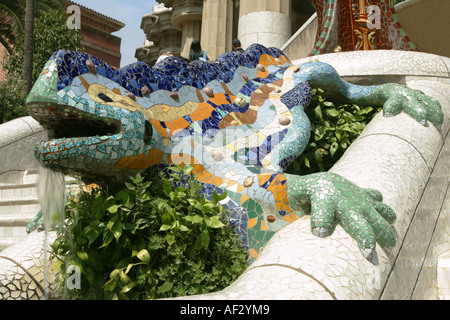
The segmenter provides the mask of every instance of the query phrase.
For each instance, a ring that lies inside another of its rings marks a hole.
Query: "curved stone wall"
[[[334,167],[330,171],[337,173],[365,188],[375,188],[382,192],[385,202],[396,211],[397,219],[394,225],[398,235],[397,247],[386,250],[378,246],[376,254],[370,262],[362,256],[354,240],[338,226],[332,236],[322,239],[311,234],[308,217],[301,219],[280,230],[267,245],[262,254],[234,284],[219,293],[181,298],[196,299],[380,299],[438,299],[436,272],[438,257],[448,246],[448,218],[450,214],[448,205],[450,170],[450,140],[448,136],[450,123],[450,82],[448,70],[450,59],[430,54],[398,51],[339,52],[313,58],[333,65],[343,77],[382,75],[401,77],[409,86],[423,91],[439,100],[446,116],[440,132],[434,126],[424,127],[404,113],[390,119],[377,115]],[[298,65],[310,59],[293,61]]]
[[[34,147],[37,142],[44,140],[47,135],[46,131],[42,128],[40,124],[29,116],[13,120],[0,125],[0,160],[0,184],[8,183],[12,184],[19,183],[22,178],[23,171],[37,168],[38,163],[34,155]]]

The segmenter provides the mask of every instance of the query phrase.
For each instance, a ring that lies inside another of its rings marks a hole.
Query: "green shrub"
[[[310,105],[305,109],[312,126],[311,138],[303,154],[288,167],[286,171],[292,174],[305,175],[313,173],[327,171],[338,161],[349,146],[360,134],[365,127],[370,121],[382,108],[364,107],[360,107],[354,104],[339,104],[326,100],[323,89],[315,88],[312,91],[313,97]]]
[[[28,115],[25,106],[26,93],[24,89],[24,84],[22,80],[18,79],[8,79],[0,82],[0,124],[4,123],[17,118]]]
[[[167,179],[157,176],[149,182],[138,174],[119,191],[110,193],[105,190],[94,191],[90,194],[85,192],[81,194],[77,202],[71,201],[67,204],[65,230],[60,231],[57,240],[53,243],[54,254],[58,257],[65,257],[55,263],[56,270],[63,271],[70,265],[78,266],[81,271],[81,289],[68,291],[65,298],[78,299],[153,299],[198,294],[221,290],[233,282],[247,267],[248,257],[232,227],[224,220],[225,210],[218,202],[226,197],[226,193],[220,196],[215,193],[211,202],[206,201],[199,193],[200,184],[194,180],[191,173],[192,168],[183,170],[177,166]],[[174,187],[180,180],[180,173],[188,177],[185,187]],[[59,278],[62,288],[64,283],[64,272],[59,272]]]

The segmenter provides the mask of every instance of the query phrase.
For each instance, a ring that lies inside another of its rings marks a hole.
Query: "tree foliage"
[[[17,40],[23,38],[25,29],[24,25],[25,21],[25,14],[26,0],[2,0],[0,4],[0,42],[7,50],[10,54],[12,52]],[[61,10],[65,9],[66,0],[36,0],[36,17],[40,17],[43,14],[51,10]]]
[[[45,64],[54,52],[61,49],[80,51],[84,50],[81,44],[82,37],[79,32],[69,29],[66,24],[67,16],[65,12],[60,10],[51,10],[36,19],[36,23],[34,32],[35,42],[33,65],[33,83],[36,81]],[[5,62],[4,67],[8,72],[6,81],[0,82],[0,123],[9,121],[27,114],[24,106],[26,97],[26,92],[22,78],[23,63],[24,57],[23,38],[17,41],[13,51]]]
[[[84,50],[81,44],[81,37],[80,33],[72,29],[67,28],[66,22],[67,18],[66,13],[59,10],[51,10],[44,14],[36,20],[35,30],[34,34],[35,42],[33,65],[33,82],[36,81],[45,64],[54,52],[62,49],[80,51]],[[14,51],[10,56],[6,68],[10,73],[16,75],[21,74],[23,67],[23,41],[20,40]]]

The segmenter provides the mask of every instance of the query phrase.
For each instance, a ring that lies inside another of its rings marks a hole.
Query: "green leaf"
[[[170,167],[170,171],[177,172],[177,173],[181,173],[182,171],[181,167],[178,165]]]
[[[137,285],[137,282],[132,282],[127,284],[121,289],[120,293],[126,293],[130,291],[131,289]],[[128,299],[127,296],[120,296],[121,300],[125,300],[125,298]]]
[[[202,211],[204,212],[208,212],[214,209],[215,207],[215,205],[214,204],[210,202],[207,202],[202,205]]]
[[[166,235],[166,240],[169,245],[172,245],[175,241],[175,236],[172,234],[170,233]]]
[[[131,180],[136,184],[140,184],[143,180],[143,178],[139,172],[135,177],[130,177]]]
[[[184,168],[183,173],[185,175],[190,175],[193,170],[193,167],[188,165]]]
[[[166,231],[172,228],[172,225],[163,224],[160,228],[159,231]]]
[[[167,292],[168,291],[172,289],[173,285],[172,283],[167,282],[166,281],[163,285],[158,288],[158,292],[161,293]]]
[[[225,226],[220,220],[220,217],[218,216],[213,216],[213,218],[212,216],[210,220],[211,224],[211,227],[216,229],[217,228],[221,228]]]
[[[332,157],[333,157],[335,153],[338,149],[338,144],[337,142],[333,142],[330,147],[330,153]]]
[[[108,211],[109,212],[113,214],[118,212],[117,211],[120,206],[116,205],[114,205],[112,206],[107,209]]]
[[[88,260],[88,254],[85,252],[78,252],[76,253],[77,255],[79,259],[80,257],[80,260],[84,261]]]
[[[223,200],[227,197],[227,193],[224,191],[220,196],[216,191],[215,189],[212,197],[212,203],[215,204],[216,204]]]
[[[120,269],[114,269],[110,274],[110,279],[113,280],[117,277],[122,270]]]
[[[117,263],[116,268],[118,269],[122,269],[128,265],[131,260],[131,258],[130,257],[126,257],[122,259]]]
[[[116,214],[115,215],[114,214],[108,222],[107,225],[107,229],[111,230],[112,232],[112,229],[119,216],[120,215]]]
[[[163,224],[172,224],[173,218],[171,212],[173,209],[171,207],[167,207],[164,209],[166,209],[161,218]]]
[[[203,248],[204,247],[202,239],[202,238],[201,234],[196,240],[193,247],[194,250],[197,251]],[[191,257],[191,259],[195,259],[195,255]]]
[[[179,230],[183,232],[185,232],[189,231],[189,227],[188,229],[185,225],[180,225],[180,226]]]
[[[125,182],[125,184],[128,189],[133,191],[137,189],[136,188],[135,185],[128,182]]]
[[[172,191],[172,187],[169,181],[165,180],[163,182],[163,190],[166,196],[169,196]]]
[[[115,197],[116,202],[120,202],[126,205],[129,201],[130,195],[129,196],[129,191],[128,189],[124,189],[120,191]]]
[[[128,264],[126,269],[125,269],[124,273],[127,275],[133,266],[137,264]]]
[[[374,109],[371,107],[366,107],[361,110],[361,114],[365,114],[369,113]]]
[[[84,233],[87,239],[89,240],[88,245],[89,246],[94,242],[101,233],[99,230],[92,228],[90,228],[89,231],[85,231],[85,233]]]
[[[149,264],[150,260],[150,254],[146,249],[142,249],[142,250],[138,252],[136,256],[137,256],[139,260],[146,264]]]
[[[193,216],[184,216],[183,219],[186,219],[184,220],[194,223],[192,224],[197,224],[203,222],[203,217],[201,217],[201,216],[197,214]]]
[[[302,156],[303,161],[306,167],[310,168],[310,164],[309,160],[306,156]]]
[[[105,234],[104,232],[103,240],[103,244],[98,248],[102,248],[108,246],[113,239],[114,239],[114,235],[110,232],[106,232]]]
[[[201,239],[203,247],[207,248],[209,245],[210,240],[210,236],[208,231],[204,230],[201,234]]]
[[[322,111],[320,106],[317,106],[314,110],[314,112],[317,118],[319,118],[320,121],[323,121],[323,116]]]
[[[122,234],[123,225],[120,221],[116,221],[116,222],[113,226],[112,230],[113,234],[117,241],[118,241],[120,237]]]
[[[314,154],[315,160],[317,162],[321,162],[322,160],[322,153],[318,150],[316,150]]]
[[[342,137],[340,133],[337,131],[336,130],[335,135],[338,140],[341,140],[341,136]]]
[[[131,282],[131,278],[127,275],[125,273],[122,269],[119,273],[119,278],[122,283],[127,284]]]

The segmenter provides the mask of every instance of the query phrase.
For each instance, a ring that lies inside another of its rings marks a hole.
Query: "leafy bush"
[[[67,20],[67,15],[65,11],[59,10],[51,10],[36,18],[34,34],[33,76],[33,82],[36,81],[46,63],[55,51],[62,49],[80,51],[85,51],[81,44],[82,36],[80,32],[75,30],[69,29],[66,24]],[[10,55],[5,67],[11,75],[22,77],[24,53],[24,37],[18,39],[12,55]]]
[[[319,172],[328,171],[338,161],[349,146],[360,134],[365,127],[370,121],[382,108],[366,107],[362,108],[354,104],[339,104],[326,100],[323,89],[318,88],[314,88],[312,92],[313,95],[311,103],[305,110],[312,125],[312,131],[310,140],[303,154],[288,167],[286,171],[293,174],[304,175]]]
[[[8,79],[0,82],[0,124],[4,123],[17,118],[28,115],[25,106],[26,93],[24,89],[24,84],[22,80],[18,79]]]
[[[239,239],[232,228],[224,219],[226,213],[219,201],[225,198],[226,194],[219,195],[215,193],[211,202],[206,201],[200,194],[200,184],[192,179],[192,168],[183,170],[177,166],[167,179],[160,175],[148,182],[138,174],[119,191],[110,193],[104,190],[81,194],[77,202],[71,201],[67,204],[65,230],[61,231],[53,245],[54,252],[57,257],[65,257],[55,263],[62,287],[64,283],[64,271],[70,265],[78,266],[81,271],[81,289],[69,291],[66,298],[79,299],[153,299],[198,294],[221,290],[233,282],[247,267],[247,253],[240,245]],[[175,187],[181,181],[183,175],[184,187]]]

